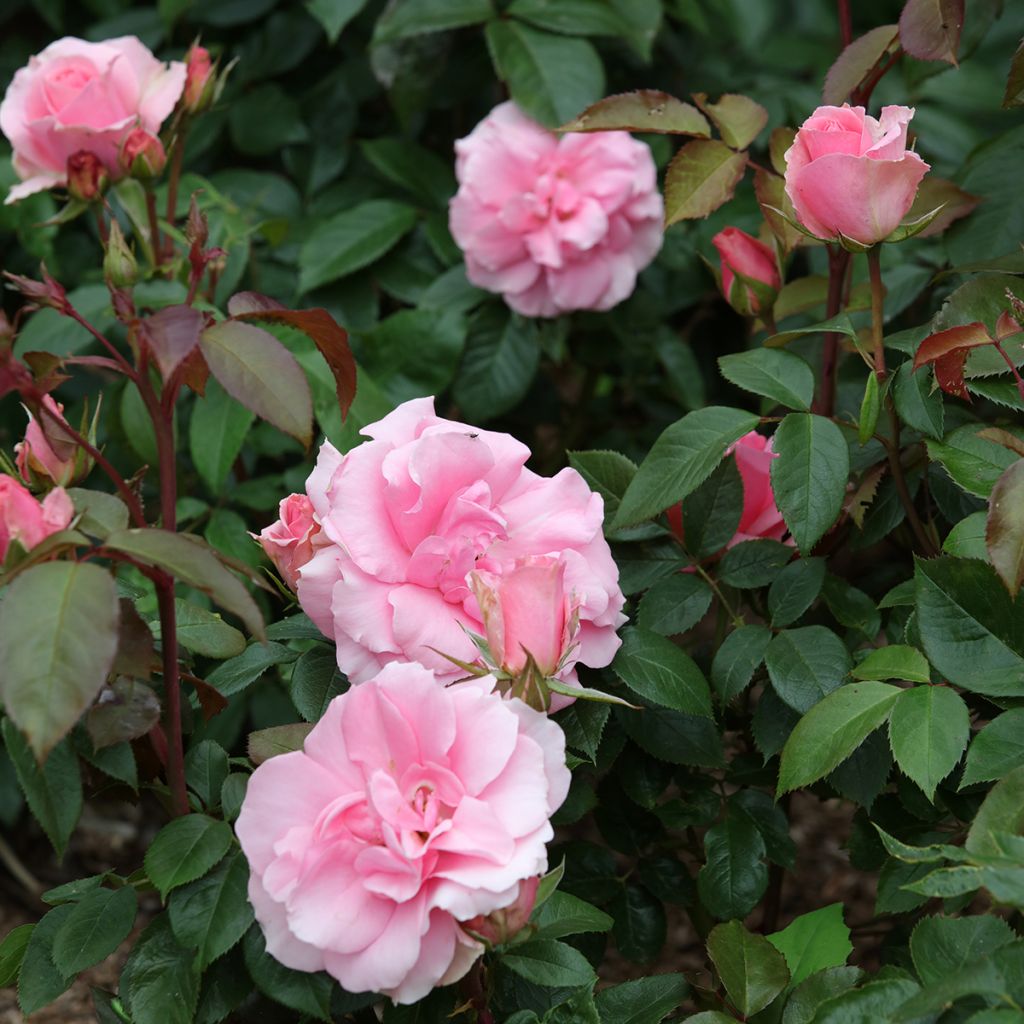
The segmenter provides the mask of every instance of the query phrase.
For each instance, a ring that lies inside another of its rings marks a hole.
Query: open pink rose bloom
[[[503,295],[510,308],[526,316],[553,317],[572,310],[609,310],[633,293],[638,272],[649,264],[661,247],[663,202],[657,186],[655,165],[648,147],[623,131],[557,135],[526,117],[512,102],[497,106],[466,138],[456,141],[456,173],[460,186],[450,205],[450,227],[455,241],[465,253],[467,278],[480,287]]]
[[[292,969],[330,972],[349,992],[378,991],[401,1003],[410,1003],[463,976],[485,947],[459,923],[481,928],[484,915],[532,901],[533,879],[547,868],[545,844],[554,834],[548,819],[566,797],[570,780],[561,728],[517,699],[505,700],[489,692],[493,678],[445,688],[420,665],[393,664],[365,683],[334,699],[306,739],[303,750],[276,756],[259,766],[251,778],[236,829],[251,870],[249,893],[270,954]]]
[[[785,187],[801,223],[815,236],[835,241],[841,235],[865,245],[872,245],[888,237],[899,225],[914,202],[920,182],[930,166],[907,147],[908,124],[914,113],[913,107],[883,106],[879,120],[867,115],[863,107],[821,106],[803,123],[786,155]]]
[[[286,503],[283,517],[260,536],[287,578],[294,572],[301,606],[321,630],[336,642],[338,666],[357,684],[393,661],[415,661],[433,670],[444,683],[466,675],[447,655],[472,663],[479,653],[466,630],[482,635],[487,631],[470,575],[477,572],[491,588],[507,573],[515,573],[520,591],[524,574],[536,578],[536,600],[559,606],[558,640],[547,627],[543,637],[529,636],[531,618],[518,615],[524,603],[511,596],[506,615],[510,615],[513,654],[524,647],[539,657],[558,660],[551,648],[560,645],[567,607],[578,620],[572,649],[559,674],[564,681],[575,682],[575,663],[599,668],[610,663],[620,643],[616,631],[625,619],[617,569],[602,531],[603,501],[571,467],[548,479],[525,468],[530,449],[507,434],[487,431],[435,416],[432,398],[407,401],[384,419],[362,429],[370,440],[343,455],[326,442],[306,486],[313,517],[292,516]],[[321,532],[307,544],[312,525]],[[536,572],[537,565],[549,566],[549,573]]]
[[[173,110],[185,86],[186,68],[182,62],[162,63],[134,36],[126,36],[95,43],[71,37],[54,41],[15,74],[0,107],[0,128],[14,148],[14,167],[22,182],[11,189],[6,201],[10,203],[47,188],[67,184],[68,159],[82,152],[93,154],[113,177],[120,177],[119,150],[126,137],[136,127],[154,135]]]

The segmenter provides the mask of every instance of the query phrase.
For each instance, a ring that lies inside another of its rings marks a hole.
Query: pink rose
[[[480,915],[464,923],[464,928],[483,940],[493,945],[508,942],[527,926],[533,910],[540,881],[540,875],[521,882],[519,894],[514,903],[507,907],[496,910],[487,915]]]
[[[47,537],[68,527],[74,515],[73,505],[67,493],[59,487],[50,492],[41,503],[34,498],[24,486],[10,476],[0,476],[0,561],[6,558],[11,542],[16,541],[26,550],[30,550]]]
[[[382,420],[362,429],[372,439],[342,456],[326,442],[306,488],[323,531],[323,542],[299,574],[298,596],[304,610],[325,634],[336,638],[338,665],[353,682],[362,682],[393,661],[418,661],[447,683],[465,674],[438,651],[471,663],[479,653],[465,630],[482,633],[482,617],[468,577],[473,570],[499,577],[529,556],[545,556],[564,562],[564,586],[578,604],[578,644],[560,677],[574,683],[576,660],[594,668],[609,664],[620,643],[615,631],[624,620],[617,569],[602,531],[603,503],[574,469],[564,469],[552,478],[541,477],[524,467],[530,451],[513,437],[436,417],[431,397],[406,402]],[[530,650],[538,640],[517,636]]]
[[[119,150],[129,131],[138,127],[152,134],[157,133],[179,99],[185,84],[186,70],[183,62],[162,63],[133,35],[95,43],[69,37],[54,42],[17,71],[0,106],[0,129],[14,147],[14,167],[22,182],[11,189],[6,202],[14,202],[36,192],[67,183],[68,158],[82,151],[94,154],[114,179],[120,177]]]
[[[788,528],[775,502],[770,480],[771,461],[778,456],[772,449],[772,440],[752,431],[739,439],[726,453],[734,456],[741,479],[744,497],[742,514],[735,534],[726,546],[732,547],[743,541],[754,539],[767,539],[782,540]],[[682,503],[668,510],[667,515],[672,532],[681,543],[685,543],[682,522]]]
[[[537,667],[546,677],[553,675],[571,640],[569,627],[572,616],[571,604],[564,588],[565,562],[549,557],[532,557],[518,560],[511,568],[497,575],[473,571],[470,575],[471,584],[479,606],[489,647],[497,665],[514,676],[526,667],[528,655],[532,656]]]
[[[735,227],[728,227],[712,237],[712,243],[718,252],[721,264],[721,288],[726,300],[742,315],[756,315],[760,312],[763,298],[768,302],[768,295],[759,294],[748,284],[741,282],[735,293],[733,287],[737,274],[760,284],[769,293],[776,294],[782,285],[775,254],[772,249],[747,233]]]
[[[279,503],[279,520],[264,529],[257,537],[264,550],[292,591],[296,591],[300,572],[313,555],[315,540],[321,532],[319,523],[315,520],[313,506],[308,496],[304,494],[291,494]]]
[[[40,481],[47,481],[64,487],[72,482],[75,476],[78,449],[69,439],[65,441],[53,436],[58,430],[51,422],[49,438],[38,420],[30,415],[24,439],[15,445],[16,466],[23,479],[33,485]],[[42,398],[42,405],[58,416],[62,422],[66,422],[63,416],[63,405],[58,403],[48,394]]]
[[[467,137],[456,142],[456,175],[461,186],[450,204],[450,227],[455,240],[465,254],[467,275],[472,284],[503,295],[510,308],[523,315],[549,317],[577,309],[607,310],[627,298],[634,290],[637,273],[650,263],[661,247],[663,206],[650,149],[622,131],[556,136],[528,118],[508,101],[494,109]]]
[[[841,235],[868,246],[883,240],[895,230],[914,202],[918,187],[929,166],[920,157],[906,149],[908,124],[915,109],[901,106],[883,106],[879,120],[866,115],[864,108],[847,106],[821,106],[803,123],[786,155],[785,187],[801,223],[816,236],[834,241]]]
[[[565,799],[570,780],[560,728],[516,699],[506,701],[488,692],[494,678],[444,688],[420,665],[394,663],[370,681],[334,699],[306,739],[303,750],[276,756],[259,766],[251,778],[235,829],[251,869],[249,895],[271,955],[294,970],[330,972],[348,992],[380,991],[400,1003],[411,1003],[463,976],[484,948],[460,924],[516,904],[523,884],[546,869],[545,843],[554,835],[548,819]]]

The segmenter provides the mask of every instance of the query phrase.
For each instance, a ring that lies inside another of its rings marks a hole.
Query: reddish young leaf
[[[228,313],[233,317],[240,317],[246,314],[264,312],[272,310],[285,310],[286,308],[283,304],[272,298],[254,291],[238,292],[230,297],[227,304]]]
[[[899,32],[901,45],[910,55],[922,60],[944,61],[957,66],[957,54],[964,17],[964,0],[907,0],[899,20]]]
[[[342,420],[346,417],[356,393],[356,366],[348,341],[348,334],[325,309],[319,307],[302,310],[290,310],[272,305],[275,301],[252,292],[235,295],[229,304],[235,320],[279,323],[297,329],[313,341],[328,365],[335,379]],[[246,311],[234,312],[233,305]]]
[[[576,118],[559,128],[559,132],[585,132],[611,130],[641,131],[650,133],[691,135],[706,138],[710,136],[710,128],[707,121],[695,107],[666,93],[654,90],[645,89],[607,97],[588,107]]]
[[[1005,469],[990,493],[986,529],[986,546],[993,566],[1012,596],[1016,596],[1024,580],[1024,458]]]
[[[970,324],[955,327],[930,335],[920,345],[914,358],[913,369],[932,363],[934,367],[936,379],[943,391],[970,402],[970,397],[963,378],[964,364],[971,349],[993,343],[984,323],[974,322]]]
[[[196,348],[206,319],[200,311],[185,305],[168,306],[140,322],[140,333],[155,358],[163,379],[167,380],[173,372]]]

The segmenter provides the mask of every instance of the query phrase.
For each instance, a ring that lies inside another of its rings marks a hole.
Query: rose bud
[[[74,510],[71,500],[62,487],[55,488],[41,503],[34,498],[24,486],[10,476],[0,476],[0,561],[5,560],[12,542],[17,541],[27,552],[47,537],[67,527],[74,516]]]
[[[216,82],[209,50],[199,45],[193,44],[186,55],[186,82],[182,99],[184,107],[189,113],[196,114],[208,108],[213,102]]]
[[[508,906],[494,911],[487,915],[479,915],[464,923],[463,928],[491,945],[504,944],[516,936],[528,923],[533,909],[541,876],[535,876],[520,882],[518,895],[514,902]]]
[[[91,202],[99,198],[109,183],[109,174],[99,158],[91,152],[83,150],[70,155],[67,162],[67,187],[72,198],[87,202]]]
[[[867,115],[863,107],[821,106],[803,123],[786,155],[785,189],[794,206],[798,220],[814,235],[825,240],[848,239],[868,247],[886,239],[899,225],[914,202],[918,187],[929,165],[906,147],[908,124],[914,113],[913,107],[883,106],[879,120]]]
[[[720,256],[722,293],[731,306],[743,316],[756,316],[764,309],[770,308],[781,285],[781,280],[775,255],[771,248],[738,228],[728,227],[714,236],[712,243]]]
[[[116,219],[112,218],[103,263],[104,276],[110,286],[116,289],[130,288],[136,282],[138,275],[138,267],[135,257],[127,243]]]
[[[120,164],[124,173],[141,180],[149,180],[161,175],[167,161],[167,154],[159,138],[141,129],[134,129],[125,139],[122,145],[120,155]]]
[[[53,308],[63,315],[67,315],[70,307],[66,291],[62,285],[48,273],[45,264],[41,264],[42,281],[36,281],[27,277],[6,272],[2,273],[28,301],[36,306]]]
[[[289,587],[293,592],[297,590],[300,570],[312,557],[314,550],[314,541],[320,533],[320,525],[315,519],[312,503],[306,494],[291,494],[279,503],[279,520],[267,527],[258,535],[254,535]]]
[[[49,435],[39,420],[30,415],[29,423],[23,440],[14,446],[17,470],[29,485],[65,486],[71,483],[75,475],[77,447],[71,439],[58,437],[60,430],[51,421],[46,425],[49,429]],[[63,405],[57,402],[49,395],[44,395],[41,404],[64,423]]]

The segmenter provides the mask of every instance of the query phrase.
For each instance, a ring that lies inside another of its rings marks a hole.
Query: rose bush
[[[634,289],[637,273],[649,264],[661,247],[662,198],[657,190],[655,167],[648,148],[623,132],[605,132],[594,136],[568,135],[558,137],[527,117],[511,102],[496,107],[469,135],[455,143],[459,190],[450,205],[450,226],[454,239],[466,255],[466,274],[474,284],[501,294],[512,309],[526,316],[550,317],[577,309],[607,310],[626,299]]]
[[[7,203],[68,182],[68,160],[82,151],[93,155],[114,179],[121,176],[120,147],[130,132],[138,127],[151,134],[157,133],[176,105],[185,84],[186,66],[180,62],[162,63],[134,36],[124,36],[99,43],[68,37],[50,44],[14,75],[0,106],[0,128],[13,146],[15,168],[22,181],[8,193]]]
[[[545,844],[553,834],[549,819],[566,797],[570,777],[564,762],[564,736],[557,725],[515,699],[506,701],[491,693],[491,678],[443,689],[430,671],[409,663],[395,663],[331,703],[299,751],[272,758],[253,773],[236,827],[252,871],[248,890],[272,955],[287,966],[302,971],[327,970],[351,992],[383,992],[402,1004],[416,1002],[437,986],[459,980],[484,949],[461,924],[516,903],[522,887],[547,868]]]

